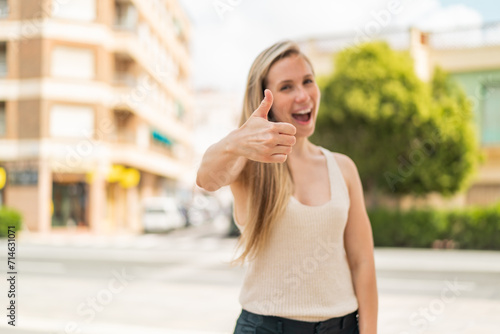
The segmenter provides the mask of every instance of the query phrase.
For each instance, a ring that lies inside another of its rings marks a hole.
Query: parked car
[[[186,227],[186,217],[182,212],[176,199],[169,197],[151,197],[143,200],[143,204],[142,219],[144,232],[166,232],[177,228]]]
[[[215,197],[208,195],[195,195],[192,200],[187,207],[187,216],[188,224],[194,226],[198,226],[203,224],[212,222],[215,217],[219,214],[220,210],[220,205]]]

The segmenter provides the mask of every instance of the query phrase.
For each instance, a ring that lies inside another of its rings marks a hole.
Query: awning
[[[157,131],[152,131],[152,133],[153,139],[154,139],[165,144],[170,146],[171,145],[173,144],[172,140],[171,140],[164,135]]]

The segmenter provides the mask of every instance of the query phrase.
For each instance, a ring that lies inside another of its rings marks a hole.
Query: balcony
[[[114,22],[115,29],[120,30],[135,32],[137,28],[138,16],[137,10],[131,2],[127,0],[116,0],[115,3],[115,24]]]
[[[137,169],[165,177],[177,179],[185,173],[185,171],[189,169],[187,162],[174,158],[173,158],[171,154],[165,154],[166,152],[157,147],[147,150],[142,149],[139,147],[132,145],[115,144],[110,146],[109,157],[112,162],[130,166]]]
[[[0,18],[7,18],[9,15],[9,11],[8,0],[0,0]]]
[[[116,53],[114,59],[114,76],[113,81],[115,85],[119,86],[123,86],[131,88],[136,87],[137,83],[136,70],[137,72],[137,66],[135,62],[131,57],[126,54],[122,54]]]
[[[120,144],[136,144],[136,134],[134,121],[135,115],[131,112],[127,110],[115,109],[113,112],[114,127],[114,131],[110,136],[111,141]]]
[[[7,74],[7,47],[5,42],[0,42],[0,77],[5,77]]]
[[[0,101],[0,137],[1,137],[5,136],[7,132],[6,125],[6,110],[5,103],[4,101]]]
[[[137,86],[137,79],[132,75],[130,73],[124,72],[115,72],[114,77],[114,84],[118,86],[123,86],[132,88]]]
[[[116,110],[126,110],[134,114],[144,121],[148,124],[157,127],[159,131],[180,142],[189,145],[190,132],[181,121],[184,114],[184,109],[179,102],[177,103],[174,114],[166,114],[164,101],[155,97],[161,90],[156,86],[158,81],[153,79],[148,73],[144,72],[139,73],[139,69],[135,67],[136,65],[135,60],[128,64],[123,59],[115,62],[114,85],[113,92],[114,98],[109,107]]]

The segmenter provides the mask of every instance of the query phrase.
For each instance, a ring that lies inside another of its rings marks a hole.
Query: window
[[[178,101],[176,101],[175,104],[175,114],[178,120],[183,120],[185,111],[183,105]]]
[[[114,121],[115,127],[114,125],[116,140],[121,143],[132,143],[136,141],[135,133],[135,129],[133,125],[134,121],[134,115],[130,111],[126,110],[122,110],[116,109],[118,110],[114,110]]]
[[[58,18],[73,20],[88,21],[94,21],[96,17],[96,0],[71,0],[57,3],[57,5],[52,6],[52,16]]]
[[[5,42],[1,43],[0,41],[0,77],[6,76],[7,72],[7,57],[6,50],[7,50]]]
[[[125,1],[115,1],[115,26],[121,29],[132,30],[136,29],[138,17],[136,8],[129,2]]]
[[[176,35],[176,36],[180,37],[182,34],[183,30],[181,22],[176,18],[173,18],[173,21],[174,31]]]
[[[114,78],[117,84],[122,84],[127,85],[131,87],[135,87],[137,83],[136,78],[134,74],[134,61],[127,56],[123,56],[118,54],[116,54],[114,58],[115,64],[115,70],[114,74],[115,78]]]
[[[485,91],[486,93],[484,101],[482,113],[481,128],[481,140],[484,145],[496,145],[500,144],[500,84],[498,85],[485,86]]]
[[[0,101],[0,136],[5,136],[6,134],[6,115],[5,106],[5,102],[1,101]]]
[[[62,183],[52,182],[52,201],[53,205],[52,226],[76,227],[77,226],[88,226],[88,219],[87,215],[88,211],[89,187],[86,183],[82,182],[66,183]]]
[[[92,107],[86,106],[60,105],[54,105],[51,110],[50,117],[50,135],[54,137],[90,138],[93,138],[94,128],[94,112]]]
[[[93,79],[95,75],[95,67],[94,52],[90,49],[61,46],[57,46],[52,50],[51,67],[51,75],[55,77],[85,79]]]
[[[8,0],[0,0],[0,18],[3,18],[8,17],[9,13]]]

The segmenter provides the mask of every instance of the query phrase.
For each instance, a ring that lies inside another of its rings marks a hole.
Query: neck
[[[302,159],[309,156],[314,154],[315,150],[315,146],[311,143],[309,141],[307,137],[296,137],[296,142],[292,149],[292,153],[289,156],[291,159],[298,158]]]

